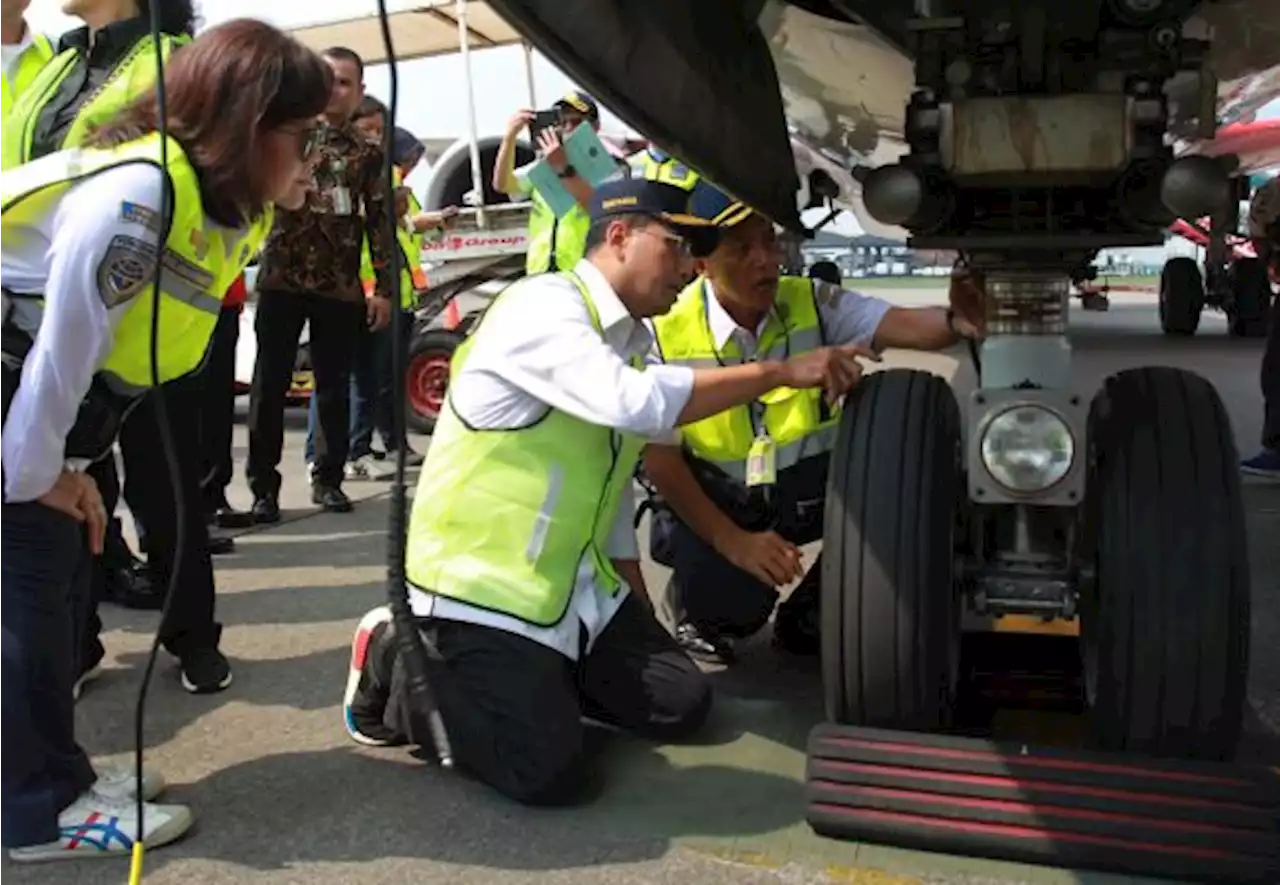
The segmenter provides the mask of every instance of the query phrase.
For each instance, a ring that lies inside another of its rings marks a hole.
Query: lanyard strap
[[[707,338],[712,344],[712,351],[718,364],[722,367],[726,366],[710,323],[710,298],[708,292],[708,282],[704,277],[700,287],[700,294],[703,301],[703,314],[704,328]],[[766,404],[757,399],[752,399],[747,405],[749,418],[755,437],[767,435],[764,418]],[[790,335],[774,304],[770,308],[769,315],[776,319],[783,331],[784,361],[790,357]],[[743,358],[743,363],[759,361],[759,339],[754,354],[750,359]]]

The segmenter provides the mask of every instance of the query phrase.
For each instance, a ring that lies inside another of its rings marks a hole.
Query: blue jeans
[[[3,846],[13,848],[52,842],[59,838],[58,814],[94,783],[96,776],[87,757],[75,740],[73,686],[77,674],[82,628],[89,609],[91,559],[83,528],[68,516],[35,502],[3,505],[0,539],[0,621],[2,625],[2,746],[3,766],[0,788],[0,810],[3,816]]]
[[[391,396],[400,394],[402,385],[394,384],[391,371],[391,330],[389,325],[378,331],[362,330],[350,379],[349,461],[371,454],[373,435],[376,429],[386,451],[395,451],[399,446],[392,443]],[[305,460],[309,463],[314,460],[314,439],[317,416],[314,396],[309,403]],[[412,334],[413,313],[407,311],[402,314],[406,348]]]

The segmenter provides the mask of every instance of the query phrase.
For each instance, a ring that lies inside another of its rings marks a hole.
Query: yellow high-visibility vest
[[[828,407],[820,389],[800,390],[784,387],[773,390],[752,404],[736,406],[681,428],[681,440],[694,456],[714,464],[732,478],[745,482],[747,457],[756,436],[766,431],[776,444],[776,468],[780,472],[804,459],[832,450],[838,425],[839,411]],[[671,311],[653,320],[658,346],[664,363],[704,368],[742,364],[744,357],[735,340],[730,339],[722,349],[714,339],[707,312],[709,298],[714,297],[700,277],[682,291]],[[800,277],[784,277],[779,281],[777,297],[759,339],[756,360],[782,360],[823,346],[823,334],[812,280]]]

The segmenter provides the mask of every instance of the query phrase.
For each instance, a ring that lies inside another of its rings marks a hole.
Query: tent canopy
[[[396,56],[399,61],[456,53],[460,48],[456,0],[420,0],[411,7],[390,12],[388,16]],[[378,15],[374,14],[346,19],[291,27],[290,34],[316,52],[338,44],[352,49],[369,65],[387,62]],[[521,43],[521,36],[482,0],[465,0],[470,49],[481,49]]]

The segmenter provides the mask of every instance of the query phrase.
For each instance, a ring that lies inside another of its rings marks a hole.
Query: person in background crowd
[[[1260,379],[1264,403],[1264,420],[1260,452],[1241,463],[1241,470],[1246,474],[1273,481],[1280,481],[1280,299],[1273,298],[1269,314],[1269,332],[1261,364]],[[1280,283],[1280,178],[1273,178],[1257,190],[1251,201],[1248,218],[1248,230],[1259,258],[1266,263],[1273,288]]]
[[[810,279],[827,283],[837,286],[843,286],[843,279],[838,266],[832,261],[819,261],[811,265],[807,273]]]
[[[3,69],[0,87],[3,91],[2,120],[7,125],[11,107],[16,97],[26,90],[43,67],[52,59],[54,52],[53,44],[47,36],[33,33],[27,25],[24,15],[30,0],[1,0],[0,5],[0,48],[3,58]]]
[[[368,140],[375,144],[381,145],[389,112],[385,104],[375,96],[365,95],[358,106],[352,117],[352,123],[355,129]]]
[[[143,90],[83,142],[94,150],[64,151],[4,173],[0,266],[5,285],[4,333],[3,524],[0,528],[3,650],[0,804],[4,848],[15,863],[129,855],[138,839],[152,849],[179,838],[192,824],[187,807],[150,803],[165,784],[153,769],[145,772],[96,770],[77,740],[72,686],[78,667],[76,637],[87,601],[88,552],[100,552],[108,514],[85,464],[109,452],[126,410],[139,397],[154,393],[153,382],[187,377],[205,356],[223,293],[267,236],[273,204],[298,207],[305,201],[317,114],[328,100],[330,70],[316,55],[266,23],[241,18],[214,28],[173,58],[165,70],[167,157],[160,165],[159,102],[154,90]],[[161,247],[168,268],[155,295],[151,288]],[[172,427],[179,455],[186,440]]]
[[[349,450],[350,401],[348,384],[364,327],[381,328],[389,321],[390,296],[397,288],[390,274],[389,257],[397,245],[386,213],[394,211],[394,201],[382,174],[383,152],[356,129],[352,119],[363,98],[363,64],[358,54],[345,47],[332,47],[323,53],[334,73],[333,95],[325,114],[328,123],[312,193],[302,211],[280,213],[263,254],[256,286],[259,294],[255,324],[258,343],[249,410],[249,451],[246,472],[254,498],[253,515],[258,523],[278,523],[284,409],[303,323],[309,326],[309,350],[316,383],[312,396],[318,417],[311,500],[329,512],[349,512],[353,504],[341,489]],[[377,283],[374,295],[366,300],[360,279],[361,249],[367,236]]]
[[[572,91],[555,103],[552,108],[559,113],[559,125],[539,132],[537,150],[559,176],[563,187],[577,202],[563,217],[559,218],[528,180],[527,169],[514,169],[516,140],[535,118],[535,112],[527,109],[519,111],[511,118],[495,159],[492,187],[514,199],[526,196],[531,197],[530,239],[525,272],[530,275],[572,268],[583,257],[589,220],[587,210],[594,188],[568,164],[562,144],[580,125],[586,123],[598,132],[600,127],[599,106],[592,97],[581,91]],[[630,168],[620,160],[619,167],[625,172]]]
[[[235,366],[241,316],[247,293],[245,278],[242,273],[229,288],[224,298],[205,364],[201,371],[202,393],[202,408],[199,415],[199,434],[202,469],[199,483],[202,506],[208,522],[223,528],[244,528],[253,524],[252,514],[232,508],[225,492],[233,477],[233,461],[232,452],[235,404]]]
[[[360,337],[351,375],[349,453],[344,473],[347,480],[390,480],[394,471],[380,463],[397,450],[391,422],[392,397],[400,391],[391,375],[390,322],[383,329],[365,331]],[[403,187],[397,195],[398,239],[402,254],[400,309],[405,313],[402,331],[406,348],[411,338],[417,291],[426,287],[426,278],[421,266],[422,232],[430,228],[442,228],[457,211],[453,208],[431,213],[423,212],[411,190]],[[422,157],[421,143],[407,129],[395,129],[392,159],[396,184],[401,185]],[[380,100],[366,95],[353,118],[353,125],[373,142],[381,145],[388,111]],[[376,293],[376,278],[366,237],[362,252],[360,276],[367,298]],[[316,407],[314,396],[308,408],[308,431],[304,451],[309,475],[314,469]],[[407,466],[420,466],[423,457],[410,448],[406,453]],[[376,429],[385,449],[373,450],[373,436]]]

